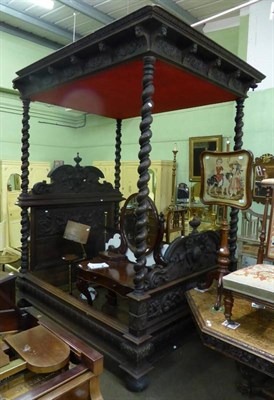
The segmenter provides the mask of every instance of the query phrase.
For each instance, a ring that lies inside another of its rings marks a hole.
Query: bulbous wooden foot
[[[150,383],[148,377],[145,375],[139,378],[140,379],[135,379],[135,378],[129,375],[127,375],[126,380],[126,385],[127,389],[133,392],[140,392],[146,389]]]

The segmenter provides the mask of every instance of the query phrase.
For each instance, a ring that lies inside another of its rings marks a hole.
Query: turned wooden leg
[[[234,302],[234,299],[231,291],[229,290],[224,290],[224,302],[225,312],[224,312],[226,319],[229,323],[232,322],[231,318],[232,314],[232,310]]]
[[[217,289],[217,294],[216,301],[214,307],[215,310],[219,310],[221,306],[221,303],[223,291],[223,286],[222,282],[223,274],[219,274]]]
[[[103,397],[101,393],[100,388],[99,377],[97,376],[93,376],[90,380],[89,386],[90,394],[90,400],[103,400]]]
[[[222,296],[223,292],[223,276],[229,273],[230,257],[229,259],[230,253],[228,243],[228,234],[229,230],[227,220],[227,207],[226,204],[223,208],[223,218],[221,228],[221,238],[220,247],[217,260],[218,266],[218,270],[219,274],[218,281],[217,295],[216,302],[214,306],[215,310],[219,310],[221,303]]]

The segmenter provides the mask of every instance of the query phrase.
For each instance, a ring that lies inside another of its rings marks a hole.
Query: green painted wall
[[[16,77],[15,72],[40,59],[44,57],[53,52],[53,50],[39,45],[26,40],[20,39],[19,37],[13,36],[4,32],[0,31],[0,47],[1,61],[0,84],[1,87],[12,88],[12,80]]]
[[[110,119],[89,115],[85,123],[83,114],[77,113],[67,113],[62,109],[35,104],[31,104],[30,137],[30,159],[44,161],[63,160],[70,164],[78,151],[83,159],[83,164],[88,164],[96,160],[114,160],[114,148],[116,121]],[[232,141],[234,133],[235,103],[228,103],[190,109],[154,115],[152,144],[153,148],[151,155],[152,159],[173,159],[172,150],[176,141],[179,150],[177,155],[178,167],[178,181],[188,181],[188,143],[189,137],[200,136],[223,135],[225,141],[227,137]],[[274,115],[274,88],[260,91],[259,88],[250,94],[245,103],[244,147],[253,151],[256,157],[266,152],[274,154]],[[16,71],[43,57],[53,51],[19,38],[1,32],[0,43],[2,60],[1,65],[0,87],[11,88]],[[18,96],[4,93],[0,91],[0,159],[20,159],[21,151],[21,130],[22,106]],[[221,45],[236,54],[239,53],[243,59],[246,55],[248,18],[242,16],[240,28],[220,30],[209,35]],[[140,117],[123,121],[123,141],[122,160],[136,160],[138,151],[139,127]]]
[[[20,160],[21,154],[22,104],[16,92],[11,90],[12,86],[12,81],[16,76],[17,71],[38,60],[54,51],[3,32],[0,32],[0,46],[1,62],[0,85],[0,159],[11,160]],[[84,119],[83,114],[73,112],[67,113],[62,109],[58,107],[51,107],[37,103],[31,103],[30,110],[30,160],[35,161],[50,161],[62,159],[67,163],[71,163],[76,154],[75,148],[80,147],[81,136],[79,132],[86,132],[83,128],[75,128],[75,126],[80,126],[84,125]],[[96,116],[93,120],[102,120]]]
[[[253,152],[256,157],[266,153],[274,154],[274,88],[273,88],[260,91],[249,92],[249,97],[246,101],[245,109],[244,110],[245,115],[244,122],[245,120],[244,130],[245,134],[244,147],[248,148],[253,151]]]
[[[234,27],[232,28],[224,29],[220,31],[220,30],[213,32],[208,32],[206,35],[220,45],[224,47],[228,50],[237,55],[238,55],[239,30],[239,27]]]
[[[249,20],[249,16],[243,16],[241,17],[240,18],[239,32],[238,39],[238,50],[237,55],[244,60],[248,59],[247,58],[247,46],[248,34]]]
[[[208,136],[223,135],[225,140],[228,136],[232,141],[234,125],[234,104],[229,103],[211,106],[195,108],[195,112],[190,109],[158,114],[153,116],[153,123],[151,127],[153,135],[151,141],[152,146],[151,159],[173,159],[172,149],[174,148],[174,143],[177,143],[178,149],[178,181],[184,181],[188,180],[188,147],[189,137],[200,136]],[[84,159],[93,160],[113,160],[115,150],[114,146],[116,122],[111,120],[106,124],[91,130],[84,135],[81,143],[85,145],[81,151]],[[139,138],[140,132],[139,128],[140,118],[136,118],[123,121],[122,126],[122,160],[136,160],[139,148]]]
[[[30,160],[35,161],[52,161],[55,159],[63,159],[67,162],[71,162],[72,158],[76,155],[75,151],[75,147],[79,141],[79,136],[78,129],[68,127],[83,124],[84,120],[83,117],[77,114],[74,118],[69,118],[64,111],[52,111],[50,107],[43,106],[35,103],[31,103],[30,114]],[[0,92],[0,159],[11,160],[19,160],[21,156],[21,140],[22,118],[22,105],[18,96],[13,95]],[[64,127],[60,125],[69,125]]]

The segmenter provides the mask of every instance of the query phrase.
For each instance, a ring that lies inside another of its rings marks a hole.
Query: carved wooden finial
[[[80,158],[78,151],[77,154],[78,155],[74,158],[75,164],[76,162],[76,167],[80,167],[80,163],[82,160],[81,156]]]
[[[199,233],[198,232],[198,227],[200,226],[201,222],[202,221],[198,218],[194,217],[190,222],[189,220],[189,225],[190,225],[192,229],[191,234]]]

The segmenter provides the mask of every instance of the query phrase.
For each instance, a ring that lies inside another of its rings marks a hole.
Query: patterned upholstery
[[[274,265],[266,264],[257,264],[236,271],[223,277],[223,288],[230,290],[253,297],[256,299],[265,301],[274,304]]]

